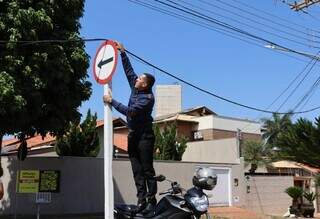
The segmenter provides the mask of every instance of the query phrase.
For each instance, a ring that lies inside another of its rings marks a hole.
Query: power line
[[[249,109],[253,110],[267,113],[288,114],[301,114],[306,113],[320,109],[320,106],[309,109],[304,111],[294,112],[278,112],[265,110],[239,103],[226,98],[213,93],[191,83],[172,74],[154,65],[138,56],[127,50],[126,51],[127,53],[133,56],[137,59],[146,64],[159,71],[168,75],[173,78],[195,89],[214,97],[229,103]],[[109,39],[103,38],[98,38],[86,39],[82,38],[84,39],[70,40],[48,40],[26,41],[16,41],[13,43],[57,43],[57,42],[61,43],[65,43],[79,41],[89,42],[98,41],[104,41]],[[0,43],[12,43],[14,42],[0,40]]]
[[[55,43],[60,43],[77,42],[89,42],[100,41],[104,41],[108,39],[102,38],[80,38],[78,39],[59,39],[41,40],[20,40],[12,41],[4,40],[0,40],[0,44],[20,44],[25,45],[38,44]]]
[[[295,92],[300,86],[302,83],[310,73],[313,68],[317,62],[317,60],[312,60],[308,63],[308,64],[303,71],[305,71],[312,62],[313,61],[314,61],[314,62],[311,67],[297,85],[287,97],[283,103],[277,108],[277,111],[281,109],[282,107],[289,99]]]
[[[319,85],[320,81],[320,76],[319,76],[310,88],[300,100],[296,105],[294,108],[294,110],[298,108],[308,97],[308,96],[312,94]]]
[[[273,18],[277,18],[284,21],[285,22],[294,26],[299,26],[299,27],[304,29],[308,31],[311,31],[320,33],[320,31],[318,31],[314,29],[312,29],[297,23],[286,19],[276,15],[260,9],[254,7],[246,3],[244,3],[238,0],[230,0],[232,1],[245,6],[248,8],[261,12]],[[289,29],[295,30],[295,31],[306,34],[306,33],[290,26],[285,25],[271,20],[270,21],[276,24],[281,25]],[[307,35],[314,36],[316,35],[309,34]],[[317,36],[315,37],[320,37],[318,36]]]
[[[250,106],[240,103],[234,101],[218,95],[211,92],[193,84],[170,73],[169,72],[164,70],[161,68],[154,65],[138,56],[127,50],[126,51],[127,53],[131,55],[148,65],[165,74],[195,89],[214,97],[229,103],[239,106],[249,109],[253,110],[267,113],[286,114],[301,114],[313,111],[320,109],[320,106],[308,110],[297,112],[282,112],[270,111],[254,107]]]
[[[171,0],[165,0],[170,3],[178,6],[174,6],[159,0],[154,0],[169,7],[172,7],[178,10],[182,10],[184,12],[194,16],[195,14],[202,17],[203,18],[211,20],[211,22],[214,21],[228,26],[246,33],[246,34],[250,34],[250,33],[246,31],[239,28],[233,26],[227,23],[216,19],[212,17],[202,13],[193,9],[191,9],[185,6]],[[290,38],[281,36],[277,34],[271,33],[267,31],[259,29],[259,31],[261,31],[266,32],[270,34],[281,38],[295,43],[301,45],[303,45],[307,47],[311,47],[320,49],[320,47],[314,46],[309,45],[299,41],[291,39]],[[243,25],[249,26],[251,26],[247,24],[245,24]],[[255,29],[257,29],[256,26]]]
[[[317,21],[320,21],[320,19],[317,17],[313,15],[309,12],[305,10],[301,10],[302,12],[306,14],[312,18]]]
[[[283,97],[283,95],[294,83],[305,71],[309,66],[312,62],[314,60],[310,60],[308,64],[303,68],[303,70],[298,73],[295,77],[289,84],[278,96],[270,105],[265,108],[267,111],[282,95]],[[258,115],[254,120],[255,121],[261,117],[262,115],[262,113]],[[283,105],[286,101],[285,100],[281,106],[275,111],[279,111]],[[248,127],[249,126],[251,125],[249,124],[241,128],[241,130]],[[268,118],[271,119],[271,118],[272,117]]]
[[[278,44],[264,38],[250,33],[228,24],[224,22],[222,22],[216,19],[206,16],[198,15],[201,14],[191,12],[174,6],[163,2],[159,0],[153,0],[167,6],[178,10],[196,17],[206,20],[215,24],[234,31],[240,33],[244,35],[261,41],[268,44],[273,44],[286,51],[291,52],[305,56],[311,58],[313,58],[312,55],[307,54],[303,53],[297,51],[284,46],[282,46]]]
[[[302,110],[310,100],[315,93],[316,89],[316,87],[311,93],[308,98],[305,102],[300,109]],[[318,85],[319,87],[319,84]]]
[[[128,1],[145,7],[150,9],[176,18],[193,24],[206,28],[206,29],[214,31],[230,37],[233,38],[240,40],[249,44],[255,45],[256,46],[261,47],[261,45],[253,42],[258,42],[258,40],[253,39],[249,39],[253,41],[251,42],[239,37],[244,37],[242,36],[235,36],[231,34],[235,34],[233,32],[216,27],[213,28],[213,26],[204,22],[202,22],[192,18],[164,9],[147,3],[142,2],[138,0],[128,0]],[[297,57],[289,56],[295,58]]]
[[[295,34],[272,26],[244,16],[240,14],[214,4],[202,0],[198,0],[201,2],[205,3],[205,4],[219,9],[229,13],[233,15],[235,15],[241,18],[249,21],[253,23],[258,24],[263,26],[263,29],[260,28],[240,21],[236,19],[228,17],[229,16],[222,15],[214,11],[207,9],[205,9],[196,5],[187,2],[182,0],[178,0],[176,1],[182,2],[187,5],[191,6],[191,7],[200,9],[200,10],[208,12],[232,21],[256,30],[287,40],[302,45],[310,47],[314,47],[313,46],[304,42],[300,41],[278,34],[280,32],[295,38],[306,40],[308,42],[316,43],[320,44],[320,41],[311,40],[302,36],[299,36]],[[265,29],[266,27],[273,30],[277,31],[276,33],[268,31]]]
[[[215,27],[211,25],[185,16],[153,5],[139,1],[140,0],[128,0],[128,1],[133,3],[150,9],[167,15],[173,17],[177,18],[177,19],[185,21],[202,27],[222,34],[229,37],[239,40],[244,42],[258,47],[261,48],[267,49],[266,47],[256,43],[255,42],[260,42],[258,40],[247,37],[249,39],[253,41],[254,41],[254,43],[239,37],[246,37],[242,35],[238,37],[233,35],[236,34],[236,33],[216,27]],[[289,55],[278,50],[271,50],[273,51],[297,60],[303,62],[307,62],[304,60],[291,55]]]

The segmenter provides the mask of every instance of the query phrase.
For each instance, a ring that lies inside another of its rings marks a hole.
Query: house
[[[162,116],[155,118],[155,123],[161,127],[170,124],[175,124],[177,128],[177,136],[184,136],[188,138],[187,148],[182,159],[184,161],[199,162],[197,161],[206,162],[229,163],[239,163],[244,140],[261,140],[261,127],[260,123],[244,119],[235,118],[217,115],[217,114],[204,106],[200,106],[182,111],[177,113]]]
[[[313,167],[309,165],[296,162],[283,160],[284,161],[273,162],[267,169],[268,173],[278,173],[279,175],[283,174],[289,174],[294,176],[293,178],[294,182],[293,185],[299,187],[303,188],[304,191],[314,192],[315,193],[320,194],[320,187],[315,185],[314,176],[318,174],[320,174],[320,168]],[[314,202],[317,212],[320,212],[320,199],[319,194]]]
[[[33,137],[26,139],[28,150],[28,156],[56,157],[57,155],[54,148],[55,142],[55,137],[48,134],[43,137],[41,135],[37,135]],[[123,119],[119,118],[113,118],[114,136],[114,147],[118,157],[126,156],[127,146],[127,138],[126,140],[127,132],[126,123]],[[2,142],[1,153],[3,155],[13,155],[17,153],[20,143],[20,142],[16,137],[11,139],[5,140]],[[103,120],[97,120],[97,128],[99,137],[100,151],[97,157],[103,157]]]
[[[54,150],[55,137],[52,136],[48,134],[46,136],[42,137],[41,135],[37,135],[33,137],[29,138],[26,139],[28,150],[28,156],[49,156],[47,157],[57,156],[56,152]],[[13,139],[4,140],[2,143],[1,151],[1,155],[11,155],[16,154],[21,143],[19,139],[15,138],[11,138]]]

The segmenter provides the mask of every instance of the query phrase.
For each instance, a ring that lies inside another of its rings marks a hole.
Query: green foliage
[[[288,187],[285,191],[295,202],[298,198],[302,197],[303,193],[303,189],[301,187],[297,187],[293,186],[294,187]]]
[[[307,164],[312,165],[310,166],[320,167],[320,116],[314,124],[310,121],[306,119],[301,119],[303,118],[298,119],[296,123],[292,125],[284,132],[279,136],[278,141],[278,146],[280,149],[279,156],[285,159]]]
[[[317,195],[316,193],[310,192],[304,192],[303,194],[303,198],[304,197],[310,202],[312,202],[316,199]]]
[[[79,20],[83,14],[84,0],[66,0],[62,1],[48,0],[33,1],[29,0],[6,0],[0,2],[0,40],[9,42],[0,44],[0,137],[5,134],[23,133],[27,135],[38,133],[44,136],[47,132],[60,135],[71,121],[79,120],[80,116],[78,109],[82,102],[88,99],[91,94],[91,83],[87,81],[87,69],[89,65],[89,58],[84,49],[85,45],[80,38],[79,30],[80,26]],[[75,40],[65,43],[21,43],[17,41],[60,40],[62,39]]]
[[[100,149],[99,144],[99,139],[96,127],[97,113],[93,117],[89,109],[85,120],[80,124],[77,122],[69,124],[69,131],[65,135],[61,136],[57,136],[56,149],[58,155],[63,156],[75,156],[92,157],[96,157],[98,154]]]
[[[279,115],[274,113],[272,119],[262,119],[263,125],[262,127],[264,131],[263,132],[263,139],[267,139],[268,143],[273,146],[277,146],[277,141],[279,136],[284,132],[292,125],[291,118],[291,114],[286,114],[282,116]]]
[[[320,174],[318,174],[320,173],[316,174],[314,178],[315,182],[315,183],[316,186],[320,186]]]
[[[154,155],[155,159],[160,160],[178,160],[180,161],[185,150],[187,146],[187,138],[183,136],[179,137],[177,135],[177,127],[174,125],[165,125],[163,129],[161,129],[158,125],[154,125],[155,139],[155,151]]]
[[[249,140],[244,142],[244,148],[243,153],[245,164],[246,166],[251,165],[251,167],[249,171],[250,173],[254,173],[259,166],[266,166],[272,162],[273,157],[270,145],[266,144],[261,141],[257,141]]]

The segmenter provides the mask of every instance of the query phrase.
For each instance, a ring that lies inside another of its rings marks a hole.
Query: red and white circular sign
[[[100,84],[107,84],[112,78],[112,76],[116,68],[118,56],[118,52],[115,41],[107,40],[106,41],[102,43],[97,51],[94,61],[93,68],[94,77],[96,81]]]

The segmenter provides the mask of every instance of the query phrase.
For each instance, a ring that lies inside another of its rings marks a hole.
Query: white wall
[[[187,143],[187,148],[182,157],[182,161],[187,161],[196,162],[200,161],[202,162],[225,163],[240,164],[239,157],[239,153],[236,138],[229,138],[227,139],[214,140],[206,141],[201,141],[191,142]]]
[[[227,117],[210,115],[209,116],[199,117],[192,119],[199,122],[198,129],[198,130],[211,129],[215,129],[233,131],[237,131],[237,129],[239,129],[244,132],[248,133],[257,134],[261,134],[261,126],[259,123],[247,120],[240,119]]]
[[[60,193],[52,193],[52,203],[41,206],[41,214],[76,214],[103,213],[104,205],[103,159],[99,158],[73,157],[59,157],[45,158],[47,157],[28,158],[24,161],[20,162],[14,157],[2,157],[1,163],[4,169],[4,175],[2,178],[4,185],[5,194],[4,199],[0,201],[0,218],[13,218],[12,214],[16,213],[25,215],[36,214],[35,194],[19,193],[15,193],[16,183],[16,176],[17,170],[60,170],[61,175],[60,180]],[[196,167],[201,166],[209,166],[215,169],[230,169],[232,176],[239,179],[243,178],[243,169],[241,165],[219,164],[195,162],[155,161],[154,166],[157,174],[164,174],[168,179],[175,180],[183,187],[187,189],[192,186],[192,179]],[[136,203],[137,199],[131,168],[129,160],[113,160],[113,166],[114,198],[115,203]],[[230,191],[236,196],[240,196],[240,202],[234,204],[239,206],[244,204],[246,198],[241,196],[241,189],[244,185],[240,183],[238,187],[232,187]],[[158,183],[158,192],[163,191],[171,187],[168,182]]]

